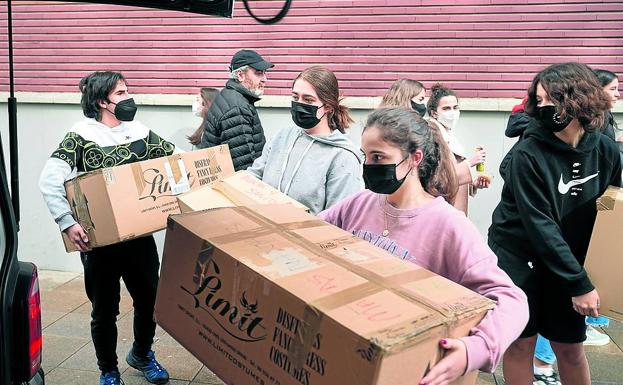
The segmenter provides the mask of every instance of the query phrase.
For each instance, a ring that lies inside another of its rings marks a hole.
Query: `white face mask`
[[[195,116],[202,117],[203,109],[202,103],[196,100],[195,100],[192,105],[192,111]]]
[[[450,129],[454,129],[459,119],[460,115],[460,110],[447,110],[449,111],[444,111],[438,115],[438,116],[437,120],[447,128]]]

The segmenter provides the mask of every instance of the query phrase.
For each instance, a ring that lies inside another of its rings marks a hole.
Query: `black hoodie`
[[[504,181],[501,201],[494,211],[489,234],[490,239],[516,256],[544,267],[560,280],[568,289],[570,296],[577,296],[588,293],[594,288],[586,274],[583,265],[596,215],[596,199],[604,193],[608,185],[621,186],[621,165],[617,145],[603,134],[586,132],[575,149],[541,126],[538,121],[532,120],[524,135],[524,139],[515,145],[499,169]]]

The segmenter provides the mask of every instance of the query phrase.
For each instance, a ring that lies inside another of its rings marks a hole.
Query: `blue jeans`
[[[539,360],[548,364],[553,365],[556,361],[556,357],[554,353],[548,340],[543,337],[539,335],[538,336],[535,348],[535,357]],[[601,316],[599,317],[587,317],[585,322],[589,325],[602,326],[607,326],[609,323],[609,319],[605,317]]]

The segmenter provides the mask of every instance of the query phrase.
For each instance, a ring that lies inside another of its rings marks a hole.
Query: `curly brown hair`
[[[535,76],[528,90],[528,98],[524,109],[527,114],[534,117],[537,113],[537,96],[535,92],[539,83],[547,93],[562,121],[569,119],[577,118],[586,131],[595,131],[604,126],[605,113],[609,110],[609,99],[605,93],[597,77],[591,68],[585,64],[574,62],[567,62],[550,65]]]
[[[429,116],[433,117],[433,112],[437,112],[436,111],[442,98],[448,96],[454,96],[458,102],[458,97],[455,92],[455,91],[445,86],[441,83],[436,83],[430,88],[431,95],[427,103],[427,111]]]

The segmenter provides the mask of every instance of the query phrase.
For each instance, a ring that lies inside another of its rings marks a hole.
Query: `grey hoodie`
[[[272,186],[306,206],[315,214],[328,208],[339,201],[356,192],[361,191],[364,187],[362,176],[362,161],[357,150],[347,136],[336,130],[327,136],[315,136],[309,135],[302,129],[298,127],[289,127],[279,131],[270,143],[265,146],[262,154],[247,171]]]

